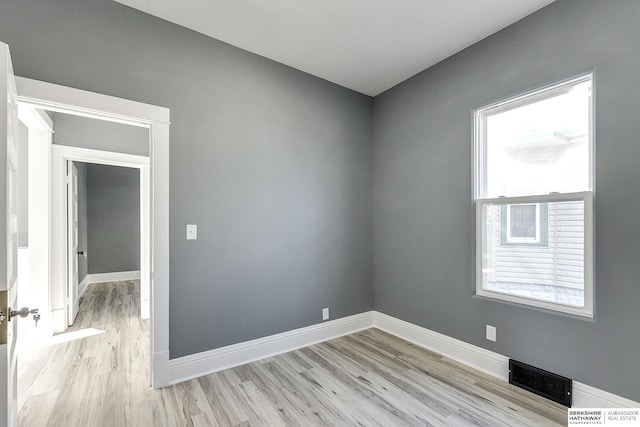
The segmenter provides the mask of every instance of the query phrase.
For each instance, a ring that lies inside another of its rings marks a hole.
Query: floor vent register
[[[572,380],[527,364],[509,358],[509,383],[527,390],[531,392],[568,407],[572,406]]]

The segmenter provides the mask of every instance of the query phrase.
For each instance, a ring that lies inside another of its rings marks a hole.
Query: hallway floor
[[[66,332],[19,349],[18,364],[19,426],[50,426],[127,425],[124,418],[133,420],[134,415],[140,413],[146,414],[150,405],[156,404],[161,407],[160,393],[151,391],[148,386],[149,346],[149,321],[140,319],[140,306],[139,281],[98,283],[90,285],[81,298],[79,312],[75,322]],[[146,418],[133,425],[151,425]]]

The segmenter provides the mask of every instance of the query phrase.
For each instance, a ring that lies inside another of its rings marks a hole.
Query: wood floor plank
[[[256,426],[553,426],[566,424],[566,408],[529,393],[469,367],[376,329],[371,329],[159,390],[149,388],[149,322],[140,318],[138,281],[91,284],[81,299],[79,313],[75,323],[68,331],[36,346],[28,347],[19,356],[19,426],[103,426],[107,427]]]
[[[315,417],[311,416],[311,409],[307,404],[301,405],[301,401],[293,394],[282,388],[277,379],[266,367],[264,363],[256,363],[243,366],[237,369],[239,377],[243,380],[243,384],[250,383],[263,393],[264,397],[268,400],[270,405],[278,411],[279,415],[287,426],[308,425],[312,425],[315,421]]]
[[[213,376],[206,376],[198,379],[199,384],[200,383],[208,403],[212,411],[214,420],[220,425],[224,426],[237,425],[245,421],[246,417],[237,411],[239,405],[229,401],[229,396],[225,393],[223,391]]]
[[[29,397],[25,399],[24,405],[20,409],[21,415],[20,425],[29,426],[46,426],[53,410],[57,403],[59,391],[55,390],[47,393],[30,395]]]

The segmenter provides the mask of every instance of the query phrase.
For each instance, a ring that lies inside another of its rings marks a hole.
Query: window
[[[538,246],[548,246],[548,207],[547,203],[529,203],[527,204],[515,204],[503,205],[501,208],[501,245],[505,246],[514,245],[525,246],[529,245]]]
[[[476,295],[589,317],[593,317],[593,127],[592,74],[587,74],[541,89],[489,105],[474,111],[475,131],[474,141],[476,220]]]
[[[507,205],[507,240],[510,242],[540,242],[540,218],[539,209],[540,203],[532,204]]]

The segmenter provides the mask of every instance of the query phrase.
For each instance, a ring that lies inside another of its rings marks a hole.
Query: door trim
[[[148,273],[150,277],[151,293],[150,333],[151,337],[151,385],[155,389],[168,385],[169,341],[169,325],[168,321],[169,299],[169,122],[170,110],[166,108],[25,78],[16,77],[19,102],[34,107],[70,114],[149,128],[149,178],[151,190],[149,215],[151,224],[150,233],[151,246]],[[50,286],[55,283],[66,286],[66,263],[52,262],[50,276]],[[51,255],[55,256],[61,249],[51,241]],[[57,227],[52,227],[52,234],[55,235]],[[66,257],[66,249],[60,252]]]
[[[65,184],[67,205],[66,213],[67,233],[66,258],[68,269],[67,282],[67,318],[66,325],[73,325],[79,307],[79,269],[77,252],[79,243],[78,216],[78,183],[77,168],[72,160],[70,159],[65,162],[66,180],[66,186]],[[72,244],[75,238],[75,248]],[[75,272],[75,279],[73,274]]]

